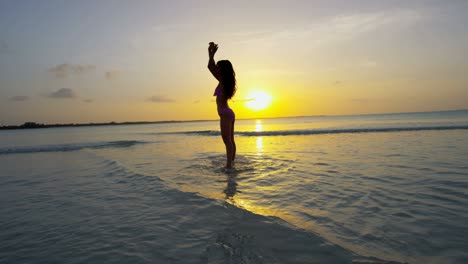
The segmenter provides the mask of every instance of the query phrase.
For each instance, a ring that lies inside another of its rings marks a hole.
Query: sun
[[[266,108],[270,105],[272,100],[272,96],[269,94],[263,91],[252,91],[247,97],[246,105],[249,109],[258,111]]]

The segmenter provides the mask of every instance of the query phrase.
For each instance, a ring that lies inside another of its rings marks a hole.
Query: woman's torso
[[[223,92],[223,88],[221,83],[219,83],[215,90],[214,95],[215,97],[216,95],[216,100],[218,111],[221,109],[225,108],[229,108],[228,101]]]

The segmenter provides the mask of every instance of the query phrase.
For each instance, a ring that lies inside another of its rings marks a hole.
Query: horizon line
[[[170,120],[148,121],[127,121],[117,122],[113,121],[103,122],[93,122],[71,123],[41,123],[30,121],[25,122],[19,125],[0,125],[0,128],[24,128],[24,125],[28,123],[32,123],[36,124],[45,128],[50,127],[85,126],[95,126],[118,125],[130,125],[147,124],[170,123],[200,122],[218,121],[218,119],[196,119],[194,120]],[[359,116],[380,115],[403,114],[433,113],[438,112],[449,112],[468,111],[468,109],[455,109],[451,110],[424,111],[408,112],[399,112],[377,113],[355,114],[333,115],[314,115],[292,116],[266,117],[259,118],[255,117],[249,118],[240,118],[236,120],[239,120],[271,119],[288,118],[296,118],[319,117],[329,117],[352,116]]]

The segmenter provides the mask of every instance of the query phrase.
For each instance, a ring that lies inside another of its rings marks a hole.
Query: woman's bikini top
[[[213,96],[215,96],[222,95],[223,93],[223,91],[221,85],[222,84],[218,84],[218,85],[215,90]]]

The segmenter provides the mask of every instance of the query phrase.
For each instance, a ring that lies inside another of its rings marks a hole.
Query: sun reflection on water
[[[256,142],[257,155],[262,155],[263,151],[263,138],[261,137],[257,137]]]
[[[256,132],[260,132],[263,131],[262,122],[262,120],[256,120],[255,130]]]
[[[256,145],[257,155],[262,155],[263,151],[263,138],[260,136],[258,136],[256,140]],[[256,132],[260,132],[263,131],[262,122],[262,120],[256,120],[255,130]]]

